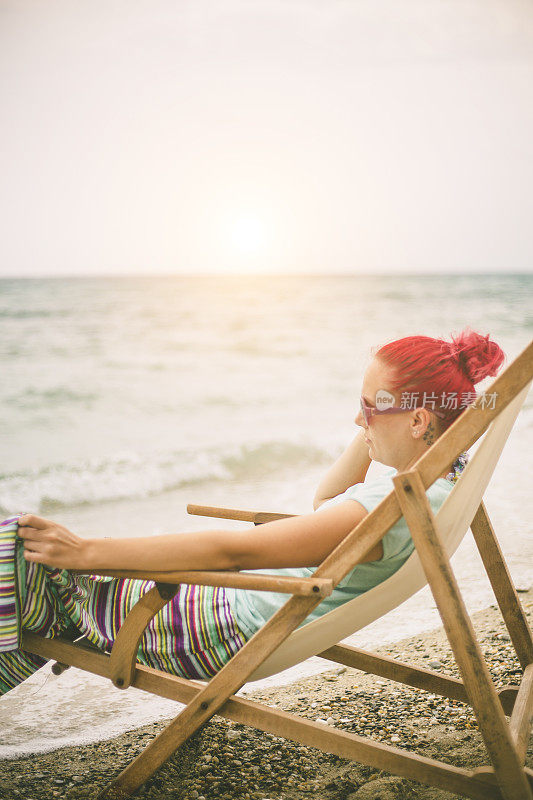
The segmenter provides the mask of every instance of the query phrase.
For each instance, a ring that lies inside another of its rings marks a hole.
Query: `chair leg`
[[[533,662],[533,638],[531,630],[515,589],[489,518],[483,503],[481,503],[471,524],[471,530],[490,581],[504,620],[519,660],[523,669]]]
[[[474,711],[502,793],[504,800],[533,800],[533,794],[488,670],[454,575],[437,530],[435,520],[418,471],[414,470],[394,477],[396,493],[422,564]]]
[[[510,731],[517,748],[520,757],[523,763],[525,760],[531,733],[531,722],[533,718],[533,664],[530,664],[525,670],[520,686],[514,709],[510,721]]]

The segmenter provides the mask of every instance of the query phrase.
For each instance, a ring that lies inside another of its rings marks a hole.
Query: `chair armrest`
[[[187,512],[192,515],[196,515],[251,522],[257,525],[267,522],[291,517],[296,515],[272,512],[264,512],[217,507],[192,504],[187,504]]]
[[[94,575],[141,580],[149,580],[155,582],[162,596],[168,591],[168,601],[173,597],[178,584],[187,584],[255,589],[262,591],[276,592],[306,596],[315,595],[325,597],[332,593],[333,585],[331,578],[317,578],[313,576],[306,578],[298,578],[276,574],[260,574],[253,571],[164,571],[103,570],[99,569],[91,571],[83,570],[68,570],[77,575]]]

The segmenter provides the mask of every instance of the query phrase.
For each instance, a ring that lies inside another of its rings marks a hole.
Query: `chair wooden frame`
[[[101,572],[121,577],[152,579],[156,585],[135,605],[121,628],[110,655],[61,638],[45,639],[29,632],[23,635],[24,650],[57,661],[56,671],[71,665],[110,678],[119,689],[132,686],[187,704],[174,719],[98,796],[104,800],[116,800],[129,796],[214,714],[383,770],[477,800],[533,800],[533,770],[524,766],[533,713],[533,637],[482,501],[469,524],[523,671],[521,683],[496,692],[437,528],[425,491],[462,451],[469,448],[485,431],[497,416],[533,379],[533,342],[493,382],[490,391],[498,397],[495,405],[469,407],[408,471],[394,476],[394,490],[327,556],[311,578],[295,579],[288,577],[229,572]],[[491,763],[476,769],[463,769],[266,706],[234,695],[266,658],[305,620],[307,616],[403,514],[408,525],[460,672],[461,681],[339,643],[316,654],[320,657],[471,704]],[[180,583],[241,587],[286,592],[290,597],[280,609],[208,683],[177,677],[136,663],[138,646],[148,622],[174,595]],[[291,515],[189,506],[189,512],[260,523]]]

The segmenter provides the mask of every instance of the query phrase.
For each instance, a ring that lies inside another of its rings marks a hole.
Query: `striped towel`
[[[0,525],[0,652],[6,652],[18,649],[20,645],[21,635],[19,597],[17,590],[16,565],[15,553],[17,544],[18,515],[4,521]]]
[[[110,652],[120,627],[135,604],[154,584],[150,581],[117,578],[106,576],[86,576],[24,560],[22,539],[17,538],[18,516],[0,523],[0,696],[28,677],[45,662],[40,658],[20,649],[22,631],[31,631],[46,638],[83,636],[90,643],[105,652]],[[246,642],[247,637],[240,629],[223,588],[182,584],[174,597],[149,623],[140,643],[137,658],[144,665],[188,678],[209,678],[221,669]]]

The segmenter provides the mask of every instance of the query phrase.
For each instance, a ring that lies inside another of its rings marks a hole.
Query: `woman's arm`
[[[317,566],[368,513],[357,501],[349,500],[336,506],[315,513],[269,522],[250,530],[211,530],[147,537],[99,539],[82,539],[57,523],[27,514],[19,520],[19,535],[24,539],[25,547],[24,553],[27,560],[61,568],[94,571],[104,569],[156,571],[175,570],[229,570]],[[362,558],[361,562],[381,559],[383,552],[381,542]]]
[[[371,460],[368,454],[368,446],[364,440],[364,431],[361,430],[339,458],[328,471],[321,481],[315,494],[313,504],[314,510],[327,500],[340,494],[354,484],[364,482]]]

